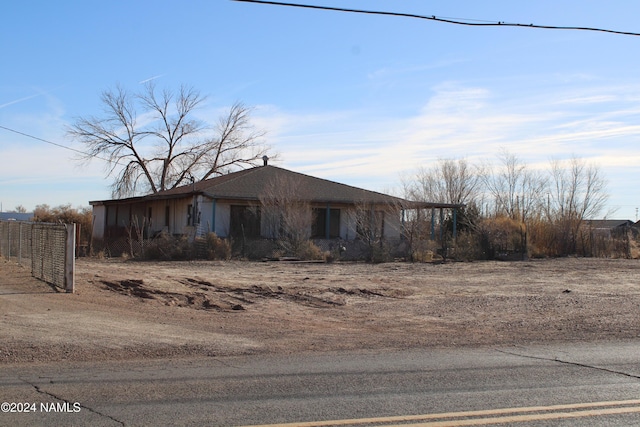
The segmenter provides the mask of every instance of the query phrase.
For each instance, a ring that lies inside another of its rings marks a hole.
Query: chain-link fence
[[[74,282],[75,250],[75,224],[55,224],[12,221],[0,221],[0,256],[15,261],[19,264],[31,269],[32,276],[61,288],[68,292],[73,292]]]

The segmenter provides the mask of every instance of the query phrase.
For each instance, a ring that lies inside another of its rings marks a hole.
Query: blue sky
[[[267,131],[266,141],[279,155],[278,166],[377,191],[394,191],[400,187],[401,177],[419,166],[430,166],[440,158],[465,158],[474,163],[493,162],[504,148],[536,168],[547,168],[550,160],[576,156],[598,165],[607,179],[613,217],[635,220],[640,198],[637,180],[640,175],[640,37],[591,32],[502,27],[468,27],[409,18],[365,15],[226,1],[27,1],[3,3],[0,31],[0,125],[79,150],[84,147],[66,137],[64,128],[80,116],[101,115],[100,93],[119,84],[130,90],[142,89],[141,82],[154,78],[158,87],[176,89],[184,83],[209,96],[202,113],[214,123],[220,112],[237,100],[254,106],[254,123]],[[105,166],[99,159],[82,166],[73,152],[0,128],[0,201],[5,212],[21,204],[31,210],[36,204],[87,206],[89,200],[110,199],[109,179],[105,177]],[[313,4],[481,20],[565,26],[581,26],[640,32],[640,1],[525,1],[419,1],[313,0]]]

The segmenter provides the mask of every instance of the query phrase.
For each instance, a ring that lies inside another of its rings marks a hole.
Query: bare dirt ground
[[[393,349],[429,347],[511,345],[542,342],[636,339],[640,336],[640,261],[573,258],[516,262],[490,262],[427,264],[393,263],[378,264],[344,263],[320,264],[284,262],[144,262],[82,259],[76,263],[76,293],[59,293],[46,284],[30,277],[28,270],[0,258],[0,363],[45,362],[59,360],[90,360],[331,351]]]

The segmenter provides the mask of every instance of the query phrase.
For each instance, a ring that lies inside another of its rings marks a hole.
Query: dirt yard
[[[27,270],[0,258],[0,363],[13,363],[64,360],[88,360],[301,352],[430,347],[510,345],[555,341],[637,339],[640,335],[640,260],[565,259],[518,262],[488,262],[429,264],[389,263],[384,264],[264,262],[174,262],[156,263],[115,260],[78,259],[75,294],[58,293],[48,285],[31,278]]]

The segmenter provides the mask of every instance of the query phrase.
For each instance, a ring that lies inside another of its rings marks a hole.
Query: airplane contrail
[[[0,104],[0,109],[5,107],[25,101],[40,96],[46,95],[64,86],[65,85],[63,85],[47,90],[40,90],[36,88],[35,90],[39,92],[39,93],[21,98],[2,104]]]
[[[143,84],[155,79],[159,78],[165,75],[163,73],[162,75],[158,75],[141,81],[140,80],[139,84]]]
[[[17,103],[31,99],[41,95],[42,94],[37,94],[29,96],[28,96],[2,104],[0,104],[0,108],[3,108]]]

